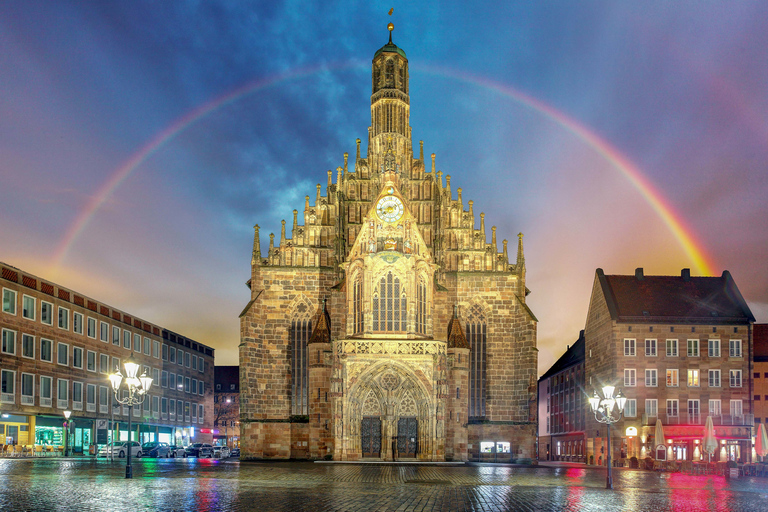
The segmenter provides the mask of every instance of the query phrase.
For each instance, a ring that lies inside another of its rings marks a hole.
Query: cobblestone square
[[[469,465],[457,467],[335,464],[317,464],[306,462],[262,463],[189,459],[135,460],[133,481],[124,479],[124,460],[54,459],[0,459],[0,511],[36,510],[78,511],[127,510],[197,511],[424,511],[560,511],[622,510],[641,511],[755,511],[768,510],[768,483],[764,478],[750,477],[730,480],[720,476],[693,476],[677,473],[658,473],[634,470],[618,470],[614,472],[615,491],[605,490],[605,471],[598,468],[564,467],[522,467]]]

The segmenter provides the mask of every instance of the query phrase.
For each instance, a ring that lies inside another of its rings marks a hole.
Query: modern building
[[[764,423],[768,428],[768,324],[755,324],[753,327],[754,350],[753,383],[754,416],[755,426],[759,423]]]
[[[239,366],[214,366],[214,409],[213,432],[214,444],[232,447],[240,447],[240,393]]]
[[[585,330],[585,388],[589,394],[605,385],[615,385],[627,397],[624,418],[612,428],[612,457],[616,460],[631,457],[671,460],[707,460],[702,448],[706,418],[712,416],[720,446],[712,460],[751,460],[751,443],[753,423],[752,392],[752,326],[754,318],[729,272],[725,270],[720,277],[692,277],[686,268],[677,276],[646,276],[640,267],[633,275],[607,275],[599,268],[596,272]],[[588,462],[605,463],[606,427],[588,413],[586,419]],[[656,420],[662,423],[664,444],[655,435]]]
[[[199,433],[201,428],[210,427],[213,419],[213,349],[96,300],[4,263],[0,263],[2,292],[0,370],[2,393],[0,397],[0,441],[5,444],[62,446],[64,410],[71,411],[69,445],[77,452],[88,453],[97,441],[97,430],[107,431],[106,437],[118,436],[127,440],[128,407],[116,407],[107,375],[132,355],[154,381],[149,394],[142,406],[133,408],[133,438],[143,441],[158,440],[180,444],[213,438]]]
[[[585,343],[583,329],[575,343],[567,347],[566,351],[538,381],[538,416],[539,420],[538,445],[538,460],[553,461],[586,462],[586,446],[585,415],[588,409],[587,395],[584,388],[584,351]]]
[[[303,211],[293,210],[293,223],[283,224],[279,236],[271,235],[266,257],[261,252],[258,225],[255,230],[249,285],[251,296],[241,315],[240,367],[242,454],[243,459],[371,459],[531,461],[534,457],[536,428],[536,319],[526,304],[526,275],[522,236],[518,235],[517,252],[510,261],[506,239],[499,248],[495,226],[487,231],[485,218],[451,181],[436,169],[435,156],[425,159],[422,142],[414,155],[410,118],[409,63],[404,50],[393,43],[390,23],[390,40],[373,54],[372,65],[371,121],[365,154],[358,139],[351,170],[346,152],[335,176],[328,170],[325,189],[318,183],[313,202],[306,195]]]

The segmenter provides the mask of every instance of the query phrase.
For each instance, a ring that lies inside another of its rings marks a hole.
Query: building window
[[[169,359],[168,359],[170,363],[175,363],[176,361],[176,349],[173,347],[169,347]]]
[[[709,387],[721,387],[721,375],[720,370],[708,370],[708,383]]]
[[[636,387],[636,369],[624,369],[624,387]]]
[[[645,352],[647,357],[657,357],[657,339],[645,339]]]
[[[86,364],[86,368],[87,370],[92,372],[96,372],[96,353],[92,351],[87,351]]]
[[[146,355],[150,355],[151,347],[151,341],[149,338],[145,337],[143,339],[143,353]]]
[[[161,387],[166,388],[168,387],[168,372],[164,370],[163,370],[161,374]]]
[[[689,423],[694,424],[700,424],[700,401],[697,399],[688,399],[688,409]]]
[[[380,332],[402,332],[406,330],[407,302],[404,287],[401,287],[400,279],[392,274],[392,272],[388,272],[387,275],[381,278],[378,288],[374,294],[373,299],[373,331]]]
[[[708,357],[720,357],[720,339],[708,339]]]
[[[52,377],[44,376],[40,376],[40,407],[52,407]]]
[[[362,288],[362,278],[359,274],[354,280],[353,289],[353,333],[362,333],[364,330],[364,321],[362,295],[363,297]]]
[[[16,314],[16,308],[17,292],[9,289],[3,288],[3,292],[2,311],[9,314],[14,315]],[[34,308],[33,310],[32,310],[34,315]]]
[[[140,353],[141,353],[141,335],[134,332],[133,337],[133,352]]]
[[[160,344],[157,340],[153,340],[153,357],[157,359],[160,359]]]
[[[53,362],[53,358],[52,354],[53,350],[53,342],[50,340],[41,338],[40,342],[41,344],[40,355],[41,361],[48,362]]]
[[[45,301],[41,301],[41,322],[47,325],[53,325],[53,304]]]
[[[82,410],[82,406],[83,384],[82,382],[73,382],[72,393],[73,408],[77,410]]]
[[[658,374],[657,369],[645,369],[645,387],[656,387],[658,386],[657,382],[657,378]]]
[[[191,364],[191,354],[188,352],[187,351],[184,355],[184,365],[186,368],[190,368]]]
[[[64,343],[57,343],[57,364],[64,366],[69,366],[69,356],[68,345]]]
[[[719,399],[710,399],[709,402],[709,414],[712,416],[719,416],[722,414],[721,409],[721,400]]]
[[[666,353],[667,357],[678,357],[678,340],[674,339],[667,339],[666,342]]]
[[[487,336],[487,327],[485,314],[479,305],[475,305],[470,309],[465,326],[466,332],[466,338],[470,346],[469,404],[469,417],[486,417],[486,380],[487,358],[486,346]]]
[[[127,330],[123,330],[123,348],[129,350],[131,349],[131,332]]]
[[[6,354],[15,355],[16,351],[15,352],[16,333],[17,332],[5,329],[2,329],[2,346],[0,352]]]
[[[690,387],[700,387],[699,380],[699,369],[689,369],[687,372],[687,385]]]
[[[69,409],[69,380],[65,379],[57,379],[57,408],[62,409]]]
[[[176,374],[174,373],[169,373],[169,389],[176,389]]]
[[[58,310],[58,327],[65,330],[69,330],[69,311],[67,308],[59,307]]]
[[[307,368],[308,358],[307,345],[311,332],[311,320],[305,318],[292,320],[290,333],[291,341],[291,414],[296,415],[308,415],[308,372]],[[300,313],[306,315],[309,311],[300,309]],[[305,303],[299,305],[306,307]]]
[[[743,405],[742,400],[730,400],[730,409],[732,417],[741,417],[743,414]]]
[[[630,356],[634,357],[636,354],[636,339],[624,339],[624,356]]]
[[[34,397],[35,393],[34,384],[34,375],[27,373],[22,373],[21,375],[22,379],[21,384],[21,405],[34,405]]]
[[[668,369],[666,372],[666,383],[667,387],[679,387],[679,371],[676,369]]]
[[[657,407],[658,405],[657,399],[645,399],[645,413],[647,417],[657,417],[658,413]]]
[[[0,373],[0,391],[2,395],[0,399],[1,403],[6,403],[15,404],[15,378],[16,372],[11,370],[2,370]]]
[[[426,334],[427,314],[427,289],[424,277],[420,276],[417,283],[416,324],[416,332],[420,334]]]
[[[699,339],[687,339],[687,353],[688,357],[699,357]]]
[[[667,416],[672,417],[677,417],[679,412],[678,405],[678,399],[666,399],[667,407]]]
[[[35,320],[36,304],[36,300],[34,297],[23,295],[22,306],[22,316],[26,319]],[[13,312],[15,315],[15,292],[14,291],[13,302]]]
[[[35,355],[35,337],[27,334],[22,334],[22,357],[34,359]]]
[[[198,359],[196,355],[192,355],[191,362],[191,367],[193,370],[197,370],[197,359]]]
[[[87,336],[90,338],[96,338],[96,320],[92,318],[88,317],[87,320]]]
[[[729,356],[731,357],[738,358],[742,357],[742,344],[741,340],[735,340],[731,339],[733,340],[729,340]]]
[[[73,332],[82,335],[83,333],[83,322],[84,318],[82,314],[78,312],[73,312]]]
[[[109,356],[106,354],[100,354],[100,373],[102,373],[106,374],[110,373],[109,366]]]
[[[730,382],[730,387],[735,388],[742,388],[742,370],[729,370]]]
[[[177,362],[179,366],[183,366],[184,353],[181,349],[177,349]]]
[[[625,404],[624,415],[626,417],[637,417],[637,399],[627,399]]]
[[[162,344],[161,352],[163,361],[167,361],[168,359],[168,347],[166,344]]]
[[[83,348],[79,347],[73,347],[73,353],[72,351],[73,360],[72,365],[74,368],[81,369],[83,368]]]

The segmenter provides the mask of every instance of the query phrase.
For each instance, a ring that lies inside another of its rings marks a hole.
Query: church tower
[[[452,192],[450,177],[437,170],[435,154],[427,164],[421,142],[415,156],[410,125],[409,65],[406,53],[391,40],[394,27],[390,22],[388,42],[374,53],[372,64],[371,118],[365,155],[359,138],[351,167],[347,152],[335,172],[327,170],[326,182],[305,198],[303,211],[293,210],[293,223],[282,221],[279,238],[270,233],[267,254],[262,255],[258,224],[254,228],[249,301],[240,316],[241,442],[242,459],[427,460],[486,460],[526,462],[532,460],[535,440],[535,418],[530,418],[528,382],[537,374],[536,319],[526,305],[525,264],[521,234],[518,239],[516,258],[510,263],[506,239],[499,251],[495,225],[487,233],[484,212],[476,219],[473,200],[464,201],[461,187]]]

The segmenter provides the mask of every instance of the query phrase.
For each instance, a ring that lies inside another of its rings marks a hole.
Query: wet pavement
[[[59,459],[0,459],[0,511],[36,510],[87,511],[116,510],[242,511],[253,510],[276,511],[519,511],[565,510],[570,511],[615,510],[644,511],[768,511],[768,478],[749,477],[731,480],[721,476],[693,476],[677,473],[658,473],[635,470],[614,470],[614,490],[605,490],[605,469],[576,467],[517,467],[488,465],[451,467],[318,464],[299,462],[241,462],[237,460],[147,459],[134,460],[134,480],[125,480],[125,461]]]

